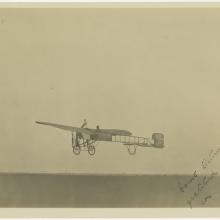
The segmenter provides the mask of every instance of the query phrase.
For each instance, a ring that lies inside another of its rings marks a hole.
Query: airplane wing
[[[93,134],[92,133],[90,130],[82,128],[75,127],[69,126],[58,124],[53,123],[45,122],[36,121],[36,123],[40,124],[54,127],[60,129],[73,132],[79,132],[89,135]]]

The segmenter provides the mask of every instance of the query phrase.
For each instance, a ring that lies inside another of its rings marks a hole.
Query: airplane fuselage
[[[96,129],[84,128],[89,131],[93,134],[103,134],[118,135],[129,136],[133,134],[130,132],[131,131],[116,129]]]
[[[84,129],[88,130],[91,134],[89,138],[90,139],[98,141],[112,141],[112,136],[120,135],[121,136],[131,136],[132,134],[132,133],[126,130],[114,129],[92,129],[86,128]]]

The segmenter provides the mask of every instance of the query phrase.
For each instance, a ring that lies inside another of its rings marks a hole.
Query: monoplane
[[[164,135],[161,133],[153,133],[151,138],[140,137],[136,136],[132,136],[132,134],[130,131],[118,129],[101,129],[98,124],[95,129],[87,128],[87,122],[84,118],[84,121],[81,127],[76,127],[58,124],[53,123],[36,121],[36,123],[50,126],[68,131],[70,131],[72,135],[72,146],[74,155],[79,155],[81,151],[87,150],[90,155],[94,155],[96,150],[95,145],[96,142],[103,141],[121,143],[126,146],[130,155],[135,155],[137,147],[145,147],[164,148]]]

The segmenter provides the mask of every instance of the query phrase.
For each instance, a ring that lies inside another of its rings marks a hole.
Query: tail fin
[[[152,138],[154,142],[153,146],[159,148],[163,148],[164,146],[164,134],[160,133],[153,133],[152,136]]]

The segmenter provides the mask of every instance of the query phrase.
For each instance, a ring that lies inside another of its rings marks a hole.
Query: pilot
[[[96,126],[97,131],[101,130],[100,129],[99,125]]]
[[[86,118],[85,120],[84,118],[84,122],[81,127],[82,128],[84,128],[87,124]]]

